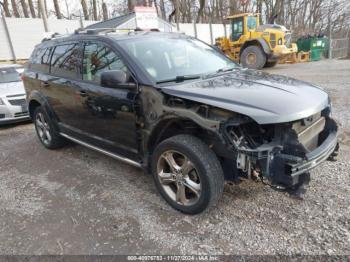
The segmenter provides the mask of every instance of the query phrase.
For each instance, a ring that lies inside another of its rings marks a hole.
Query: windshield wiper
[[[174,78],[158,81],[156,83],[158,84],[172,82],[177,82],[175,83],[183,82],[187,80],[199,79],[201,77],[198,75],[190,75],[186,76],[185,75],[181,76],[177,76]]]

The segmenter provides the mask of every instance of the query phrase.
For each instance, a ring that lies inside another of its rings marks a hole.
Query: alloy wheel
[[[50,129],[49,125],[44,116],[41,112],[39,112],[36,114],[36,118],[35,120],[38,133],[40,139],[45,145],[49,145],[52,139],[51,132],[50,134]]]
[[[165,152],[159,157],[157,165],[157,172],[159,181],[165,192],[172,200],[181,205],[189,206],[195,204],[199,200],[201,193],[201,184],[199,175],[198,171],[192,162],[184,154],[174,151],[170,150]]]

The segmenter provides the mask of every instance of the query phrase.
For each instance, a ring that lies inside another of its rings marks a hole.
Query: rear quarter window
[[[41,72],[48,73],[49,73],[50,69],[50,60],[52,52],[53,47],[38,47],[33,53],[30,59],[30,69]]]

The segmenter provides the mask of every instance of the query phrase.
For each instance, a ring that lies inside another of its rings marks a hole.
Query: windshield
[[[225,68],[234,68],[238,65],[222,54],[211,47],[198,40],[190,38],[173,38],[157,36],[156,37],[132,39],[130,39],[119,42],[123,49],[137,60],[139,63],[156,82],[161,82],[167,79],[172,79],[177,77],[199,75],[203,75],[216,72]]]
[[[15,68],[11,67],[7,68],[0,68],[0,83],[15,82],[21,81],[19,74]]]

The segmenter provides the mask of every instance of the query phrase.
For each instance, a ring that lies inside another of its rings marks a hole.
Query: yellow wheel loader
[[[285,60],[289,57],[295,56],[297,52],[297,46],[295,43],[291,43],[291,32],[283,26],[275,24],[271,24],[259,25],[259,14],[253,13],[244,13],[242,14],[233,15],[226,18],[231,21],[232,32],[229,38],[223,37],[217,38],[215,45],[232,59],[240,63],[245,67],[255,69],[260,69],[264,67],[271,67],[276,65],[279,60]]]

